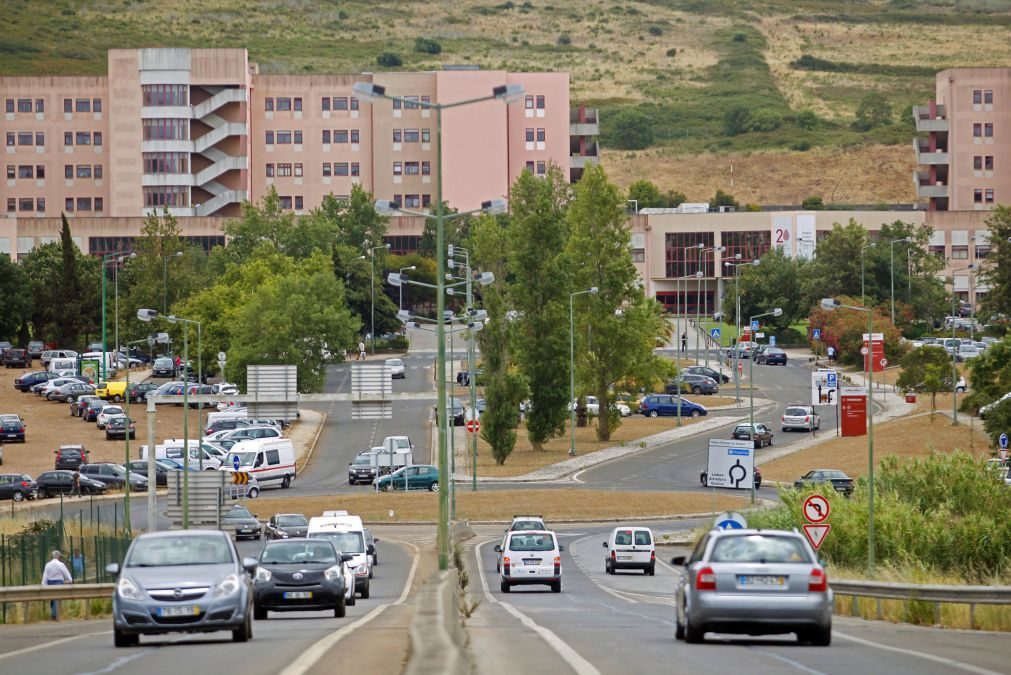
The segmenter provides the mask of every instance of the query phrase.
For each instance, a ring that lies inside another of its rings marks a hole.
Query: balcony
[[[935,149],[931,151],[929,145],[929,139],[921,138],[914,138],[913,143],[914,151],[916,155],[917,164],[922,165],[949,165],[949,155],[946,149]]]
[[[916,126],[918,132],[949,132],[949,121],[946,119],[944,106],[939,105],[935,107],[936,113],[933,117],[930,114],[930,106],[913,106],[912,112]]]
[[[600,134],[598,112],[596,108],[575,108],[570,111],[570,136],[596,136]]]
[[[574,169],[582,169],[588,166],[599,164],[599,144],[595,142],[587,145],[585,153],[573,153],[570,157],[570,166]]]
[[[944,182],[938,181],[930,184],[928,173],[918,171],[913,173],[913,180],[916,188],[917,196],[924,199],[941,198],[948,198],[948,193],[947,186]]]

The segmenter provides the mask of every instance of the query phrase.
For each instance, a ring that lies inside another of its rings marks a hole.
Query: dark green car
[[[426,490],[434,492],[439,491],[439,475],[437,467],[430,465],[411,465],[402,468],[386,476],[381,477],[376,483],[377,489],[385,491],[396,490]]]

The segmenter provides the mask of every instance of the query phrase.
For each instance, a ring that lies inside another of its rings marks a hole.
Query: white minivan
[[[559,544],[554,532],[538,530],[509,531],[503,544],[495,546],[495,553],[501,553],[500,578],[500,590],[504,593],[510,592],[512,586],[519,585],[542,584],[550,586],[552,592],[559,593],[562,587],[562,571],[560,553],[564,551],[564,546]]]
[[[219,470],[222,466],[222,456],[219,448],[206,443],[201,443],[195,439],[191,439],[188,444],[189,448],[189,466],[199,468],[202,459],[203,470]],[[184,443],[182,439],[166,439],[163,443],[155,446],[155,459],[171,459],[184,464]],[[140,459],[146,460],[148,456],[148,445],[142,445],[140,451]]]
[[[341,554],[348,554],[354,556],[347,566],[352,578],[351,587],[363,599],[370,598],[370,576],[372,561],[372,555],[368,548],[360,518],[346,515],[310,517],[307,538],[329,538]]]
[[[223,468],[227,470],[235,470],[252,474],[262,486],[278,482],[282,488],[288,488],[296,474],[294,448],[291,440],[283,438],[264,438],[241,441],[232,446],[224,461]],[[236,469],[236,457],[238,461],[238,468]]]
[[[603,542],[603,547],[609,550],[605,561],[605,572],[614,575],[617,569],[631,569],[640,570],[651,576],[655,574],[655,549],[653,536],[651,530],[646,527],[628,526],[630,527],[618,527],[613,530],[608,541]]]

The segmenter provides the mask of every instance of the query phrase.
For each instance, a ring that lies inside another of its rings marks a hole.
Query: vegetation
[[[953,373],[952,360],[945,350],[929,345],[909,350],[901,359],[902,372],[895,383],[900,390],[927,393],[931,396],[931,416],[936,411],[936,395],[940,392],[951,392],[953,388]]]
[[[979,283],[988,285],[990,290],[982,301],[983,315],[1000,315],[1004,317],[1011,317],[1011,206],[997,206],[986,222],[989,229],[989,240],[991,249],[985,265],[979,275]]]

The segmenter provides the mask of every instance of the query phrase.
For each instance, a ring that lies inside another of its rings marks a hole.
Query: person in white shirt
[[[59,550],[53,550],[51,561],[45,565],[42,577],[42,585],[60,585],[73,583],[71,575],[67,567],[61,560],[61,554]],[[52,599],[50,603],[51,611],[51,618],[54,622],[58,620],[58,601]]]

